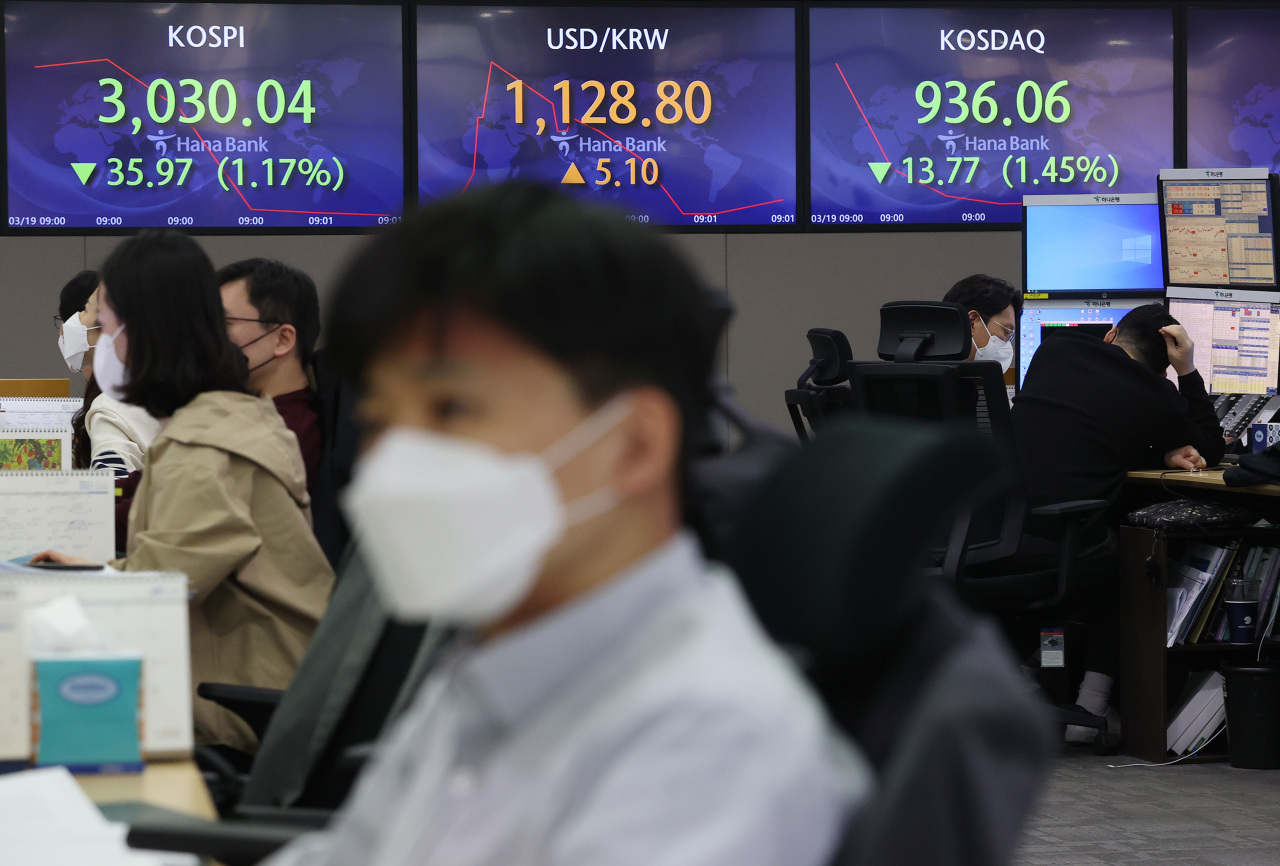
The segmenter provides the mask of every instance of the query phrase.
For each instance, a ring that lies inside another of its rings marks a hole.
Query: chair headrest
[[[813,371],[810,377],[814,384],[821,386],[831,386],[839,384],[847,379],[847,368],[852,359],[852,351],[846,335],[838,330],[823,328],[813,328],[808,331],[806,335],[811,348]]]
[[[968,357],[971,346],[971,327],[967,311],[962,305],[944,302],[924,301],[894,301],[881,306],[881,326],[877,351],[881,359],[899,361],[936,360],[963,360]]]

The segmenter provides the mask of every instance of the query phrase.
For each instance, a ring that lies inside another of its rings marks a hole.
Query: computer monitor
[[[1024,195],[1024,290],[1027,294],[1081,292],[1093,294],[1119,292],[1139,294],[1162,293],[1164,286],[1159,204],[1155,192],[1105,195]]]
[[[1194,345],[1197,365],[1211,393],[1276,395],[1280,368],[1280,293],[1242,290],[1224,290],[1171,286],[1168,290],[1168,310],[1187,331]]]
[[[1017,331],[1018,354],[1017,383],[1020,387],[1034,354],[1044,340],[1060,329],[1075,328],[1094,335],[1100,339],[1132,309],[1143,304],[1160,303],[1161,297],[1145,297],[1125,296],[1121,298],[1026,300]]]
[[[1164,267],[1166,285],[1203,286],[1273,287],[1277,285],[1274,232],[1274,208],[1277,180],[1266,168],[1226,168],[1218,169],[1161,169],[1158,186],[1165,248]]]

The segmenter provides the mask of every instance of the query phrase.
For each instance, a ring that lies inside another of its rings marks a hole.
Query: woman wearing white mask
[[[99,298],[99,276],[96,271],[88,270],[79,273],[61,290],[57,320],[59,334],[59,349],[70,371],[83,373],[86,379],[83,408],[72,418],[73,440],[73,467],[78,468],[110,469],[120,479],[142,468],[145,453],[160,428],[160,423],[141,408],[122,403],[102,393],[93,376],[92,361],[101,330],[98,318]],[[122,516],[127,519],[127,507]]]
[[[1008,372],[1014,360],[1014,337],[1023,305],[1022,296],[1014,286],[1004,280],[982,274],[975,274],[960,280],[948,291],[943,300],[950,303],[957,303],[967,308],[971,326],[971,349],[967,360],[994,361],[1000,363],[1004,372]]]
[[[296,437],[287,429],[271,401],[248,393],[245,357],[227,337],[222,303],[212,264],[195,242],[175,231],[145,231],[121,243],[103,265],[99,302],[101,328],[93,372],[104,394],[166,420],[151,445],[130,515],[126,557],[111,564],[125,571],[177,571],[191,579],[190,628],[193,685],[207,681],[274,688],[287,685],[326,606],[334,575],[311,530],[304,469]],[[210,702],[194,698],[196,741],[251,751],[257,743],[245,724]],[[48,551],[37,559],[76,563],[76,559]]]

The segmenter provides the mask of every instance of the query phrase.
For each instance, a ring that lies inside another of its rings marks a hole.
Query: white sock
[[[1086,671],[1080,687],[1076,703],[1088,712],[1096,714],[1103,714],[1108,706],[1109,698],[1113,683],[1112,677],[1093,671]]]

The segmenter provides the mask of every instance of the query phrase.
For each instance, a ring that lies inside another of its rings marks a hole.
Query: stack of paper
[[[1225,717],[1225,706],[1222,675],[1214,670],[1193,675],[1179,704],[1179,708],[1167,729],[1167,747],[1176,754],[1180,755],[1198,748],[1214,734]]]
[[[196,866],[195,856],[133,851],[123,841],[128,828],[107,821],[65,768],[54,767],[0,776],[0,846],[5,866],[168,866]]]

